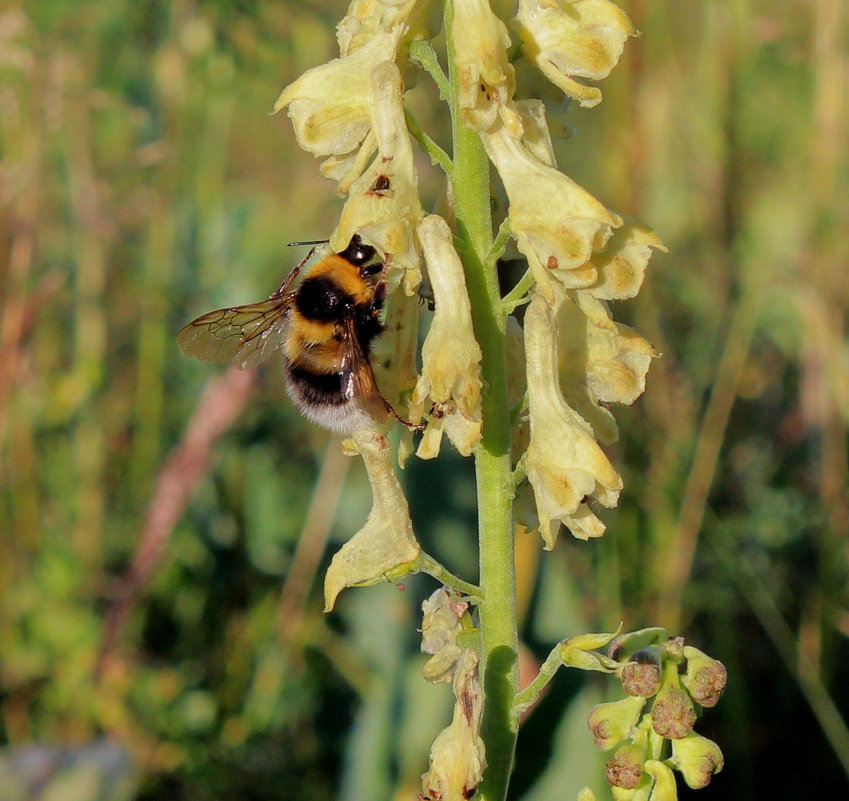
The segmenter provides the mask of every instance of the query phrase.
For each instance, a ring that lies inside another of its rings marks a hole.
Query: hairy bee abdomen
[[[353,391],[351,374],[346,372],[326,373],[316,373],[298,366],[290,361],[286,363],[286,383],[288,392],[304,416],[316,423],[338,434],[349,435],[357,429],[365,428],[374,423],[374,418],[362,407]]]

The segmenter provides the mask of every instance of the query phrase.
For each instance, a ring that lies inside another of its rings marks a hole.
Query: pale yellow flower
[[[420,34],[421,17],[429,5],[429,0],[352,0],[348,8],[348,13],[337,26],[337,40],[342,58],[348,56],[367,45],[379,30],[403,29],[406,41]],[[412,29],[413,36],[409,35]]]
[[[369,360],[376,376],[378,385],[384,396],[401,416],[409,420],[407,409],[417,380],[418,325],[420,306],[418,295],[408,295],[402,291],[395,291],[389,297],[384,317],[385,331],[373,341]],[[412,430],[402,425],[401,432],[402,441],[412,437]],[[399,448],[399,462],[404,465],[403,449]]]
[[[366,585],[404,576],[411,571],[421,549],[414,535],[407,502],[392,465],[392,450],[385,437],[373,431],[363,430],[352,435],[354,442],[364,461],[373,496],[373,507],[363,527],[335,554],[327,571],[324,584],[325,610],[330,612],[341,589],[355,585]]]
[[[556,318],[558,334],[558,357],[561,384],[567,401],[590,425],[601,442],[610,443],[617,439],[618,431],[612,414],[602,404],[614,403],[631,404],[644,391],[647,371],[653,358],[658,356],[651,345],[631,328],[613,321],[605,305],[585,291],[566,293],[566,299],[558,305]]]
[[[480,370],[481,350],[475,338],[463,266],[454,248],[452,234],[446,222],[438,215],[428,215],[418,227],[418,234],[427,265],[429,278],[434,292],[435,310],[432,322],[422,348],[422,371],[412,397],[413,417],[420,419],[422,413],[430,412],[430,419],[417,453],[420,458],[434,458],[438,453],[443,431],[462,455],[470,455],[481,436],[481,386]]]
[[[481,132],[489,130],[499,116],[515,135],[520,135],[521,131],[518,115],[509,103],[515,88],[514,70],[507,57],[507,50],[511,42],[507,27],[492,10],[488,0],[454,0],[453,42],[459,82],[459,104],[464,121],[471,127]]]
[[[603,250],[615,228],[622,225],[622,220],[571,179],[553,166],[538,159],[502,125],[496,125],[493,130],[481,136],[487,154],[496,167],[509,199],[508,214],[511,228],[519,250],[527,259],[541,290],[553,301],[551,285],[555,278],[567,288],[583,288],[594,285],[598,279],[597,269],[589,263],[593,253]]]
[[[356,233],[385,256],[387,270],[386,277],[392,291],[403,278],[405,293],[412,294],[417,290],[421,277],[419,251],[415,230],[424,215],[418,196],[418,185],[410,137],[406,126],[403,105],[403,87],[397,66],[391,62],[382,62],[371,71],[371,119],[378,152],[371,165],[351,184],[348,198],[336,229],[331,237],[331,245],[338,253]]]
[[[299,146],[317,156],[345,157],[359,149],[371,129],[373,103],[371,73],[376,65],[393,58],[402,32],[399,27],[389,31],[378,29],[368,42],[349,56],[335,59],[307,71],[283,91],[274,105],[274,113],[287,107]]]
[[[327,157],[320,170],[324,175],[338,181],[347,178],[348,183],[361,173],[376,144],[370,136],[372,122],[372,70],[382,62],[395,63],[402,42],[422,35],[421,18],[429,0],[353,0],[346,16],[338,25],[337,36],[341,57],[307,71],[283,91],[274,105],[275,113],[287,107],[299,145],[316,156]]]
[[[548,79],[585,107],[596,106],[601,100],[601,93],[598,88],[580,83],[575,77],[599,80],[606,77],[619,60],[627,37],[637,33],[627,16],[617,5],[607,0],[520,0],[515,23],[526,57],[532,60]]]
[[[574,536],[581,539],[602,536],[605,526],[588,508],[586,501],[591,498],[605,506],[612,507],[617,503],[622,481],[597,443],[587,422],[566,403],[560,388],[557,355],[557,333],[554,313],[544,298],[535,292],[528,307],[525,318],[525,332],[530,430],[530,442],[525,458],[525,469],[535,497],[540,531],[547,549],[553,548],[560,522],[569,528]]]

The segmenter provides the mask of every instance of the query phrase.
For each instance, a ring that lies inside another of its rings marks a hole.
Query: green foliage
[[[137,798],[328,799],[411,797],[442,719],[444,698],[411,678],[423,661],[407,638],[428,585],[413,578],[403,594],[389,586],[344,596],[335,615],[324,619],[316,566],[296,559],[295,549],[324,453],[325,436],[305,427],[283,397],[279,372],[270,366],[232,429],[217,443],[209,469],[163,548],[95,679],[108,613],[136,548],[159,470],[182,436],[211,368],[181,359],[172,339],[182,323],[208,308],[256,300],[272,291],[297,257],[284,244],[327,235],[338,206],[283,120],[266,116],[281,85],[332,53],[332,11],[283,2],[52,2],[3,5],[0,14],[0,644],[3,770],[31,742],[66,746],[103,779],[54,776],[66,800],[96,798]],[[725,662],[731,678],[725,702],[712,711],[710,737],[723,746],[727,767],[698,798],[799,798],[822,792],[839,798],[849,772],[848,697],[839,680],[847,655],[845,534],[847,526],[845,283],[847,208],[847,90],[839,56],[847,12],[829,3],[686,3],[629,4],[642,38],[632,45],[593,113],[573,108],[564,116],[577,135],[558,149],[561,165],[601,198],[614,198],[660,233],[671,254],[653,259],[647,286],[633,305],[634,323],[664,356],[652,366],[646,394],[634,407],[617,411],[625,486],[619,510],[604,513],[608,534],[590,547],[563,537],[540,569],[532,558],[518,568],[528,596],[523,635],[527,658],[540,662],[564,631],[631,629],[656,622]],[[601,699],[593,682],[558,676],[520,732],[515,797],[535,801],[566,798],[599,775],[597,754],[580,722]],[[434,498],[416,487],[410,499],[423,541],[461,573],[474,563],[469,474],[449,460],[451,491]],[[368,509],[365,479],[356,471],[341,497],[323,493],[329,539],[342,540],[361,523]],[[294,573],[302,584],[296,602],[283,606],[280,585]],[[85,748],[100,740],[119,745],[118,757]],[[382,641],[367,639],[379,619]]]

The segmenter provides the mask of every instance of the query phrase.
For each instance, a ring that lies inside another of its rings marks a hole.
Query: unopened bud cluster
[[[671,801],[678,797],[672,770],[679,770],[689,788],[700,788],[707,785],[713,775],[723,768],[723,757],[718,745],[692,731],[700,708],[715,706],[726,684],[726,671],[723,664],[691,646],[685,645],[682,637],[669,637],[662,628],[650,628],[622,635],[614,639],[608,647],[608,657],[616,663],[616,670],[626,694],[621,700],[600,704],[593,709],[587,723],[600,750],[615,750],[607,765],[607,780],[612,785],[615,801]]]

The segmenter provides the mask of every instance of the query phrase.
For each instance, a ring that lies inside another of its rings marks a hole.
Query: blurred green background
[[[430,742],[451,715],[449,691],[422,682],[416,629],[428,579],[344,593],[333,615],[321,614],[320,577],[332,551],[363,522],[371,501],[360,463],[341,457],[326,435],[302,423],[281,389],[280,371],[271,364],[253,380],[181,358],[173,338],[183,323],[209,309],[265,298],[299,257],[286,242],[327,236],[341,207],[312,157],[297,150],[287,118],[267,115],[282,86],[335,53],[334,28],[343,4],[240,0],[35,0],[22,4],[0,0],[0,745],[0,801],[363,799],[414,799]],[[558,639],[578,632],[660,624],[725,662],[731,678],[724,698],[696,727],[725,751],[727,768],[696,799],[849,797],[846,423],[849,412],[849,355],[845,333],[849,295],[849,8],[838,0],[635,0],[625,5],[643,36],[629,44],[598,109],[564,114],[577,135],[560,149],[560,166],[611,207],[651,225],[671,249],[654,257],[640,298],[615,308],[660,350],[642,400],[617,412],[623,436],[612,457],[627,485],[604,540],[584,545],[563,534],[555,552],[542,555],[533,535],[518,539],[525,662],[532,667]],[[563,673],[522,728],[512,798],[532,801],[570,799],[586,783],[602,792],[604,755],[595,751],[584,722],[590,707],[614,689],[602,680]],[[415,525],[428,549],[470,580],[475,575],[474,489],[470,464],[447,453],[435,464],[411,464],[405,475]]]

